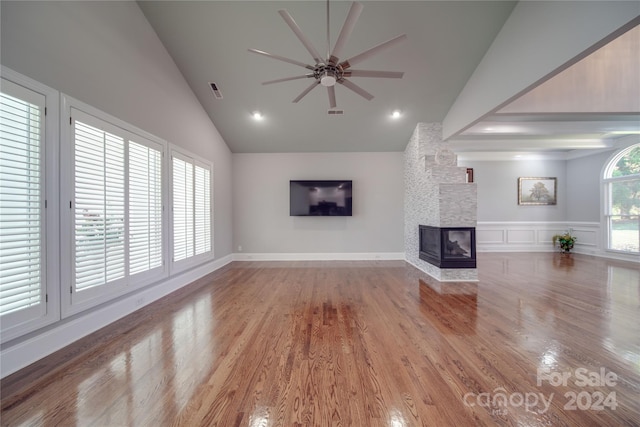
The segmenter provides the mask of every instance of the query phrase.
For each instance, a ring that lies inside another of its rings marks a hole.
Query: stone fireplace
[[[418,123],[405,150],[405,255],[407,261],[439,281],[452,282],[477,281],[475,238],[475,229],[477,222],[477,191],[476,184],[467,182],[467,167],[457,165],[457,157],[447,142],[442,140],[442,125],[438,123]]]

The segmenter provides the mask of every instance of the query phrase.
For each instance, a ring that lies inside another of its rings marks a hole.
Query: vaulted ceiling
[[[323,1],[202,1],[198,2],[140,1],[139,5],[215,125],[233,152],[326,152],[349,151],[403,151],[417,122],[442,122],[514,8],[515,1],[365,1],[363,10],[343,51],[344,60],[400,34],[407,34],[407,40],[358,64],[357,69],[404,71],[403,79],[352,77],[353,81],[375,97],[369,101],[340,84],[335,86],[337,108],[345,114],[328,114],[329,100],[325,88],[319,85],[296,104],[291,102],[311,83],[308,78],[267,85],[260,82],[305,74],[309,71],[298,66],[249,52],[253,48],[313,65],[313,59],[279,14],[279,10],[286,9],[319,52],[327,52],[327,3]],[[640,132],[640,32],[637,28],[585,59],[452,137],[451,141],[457,151],[565,150],[603,147],[622,132]],[[329,4],[330,42],[334,44],[349,10],[350,2],[336,1]],[[209,82],[215,82],[223,97],[216,99]],[[262,114],[262,121],[251,116],[256,110]],[[593,81],[597,82],[595,94],[584,89],[594,87]],[[390,117],[394,109],[402,114],[397,118]],[[586,105],[599,107],[585,110]]]

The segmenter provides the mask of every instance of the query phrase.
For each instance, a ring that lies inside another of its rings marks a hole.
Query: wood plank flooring
[[[478,254],[479,283],[439,283],[404,262],[236,262],[3,380],[1,422],[3,426],[351,426],[365,427],[448,426],[640,426],[640,265],[574,254],[569,257],[556,253],[516,254]]]

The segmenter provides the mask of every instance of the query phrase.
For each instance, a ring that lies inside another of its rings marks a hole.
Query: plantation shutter
[[[45,293],[43,252],[44,244],[43,161],[44,113],[45,97],[3,79],[0,97],[0,315],[14,313],[36,307],[42,303]]]
[[[162,155],[161,151],[130,140],[129,147],[129,275],[153,269],[162,265],[162,175]]]
[[[174,156],[172,160],[173,170],[173,253],[173,262],[188,258],[194,255],[193,240],[194,242],[193,229],[194,221],[193,208],[193,172],[194,168],[193,164],[182,159]]]
[[[125,146],[123,138],[105,131],[76,119],[74,129],[74,186],[75,276],[75,290],[79,291],[106,284],[125,276]]]
[[[211,167],[186,156],[174,153],[172,157],[173,233],[173,261],[175,262],[212,252],[212,227],[211,223],[212,217],[211,182],[212,175]]]
[[[194,224],[195,228],[195,255],[201,254],[211,250],[211,214],[210,191],[210,170],[196,165],[195,170],[195,220]]]

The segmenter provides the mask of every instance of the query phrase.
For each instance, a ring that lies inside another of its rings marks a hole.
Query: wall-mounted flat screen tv
[[[290,180],[290,216],[352,216],[352,180]]]

